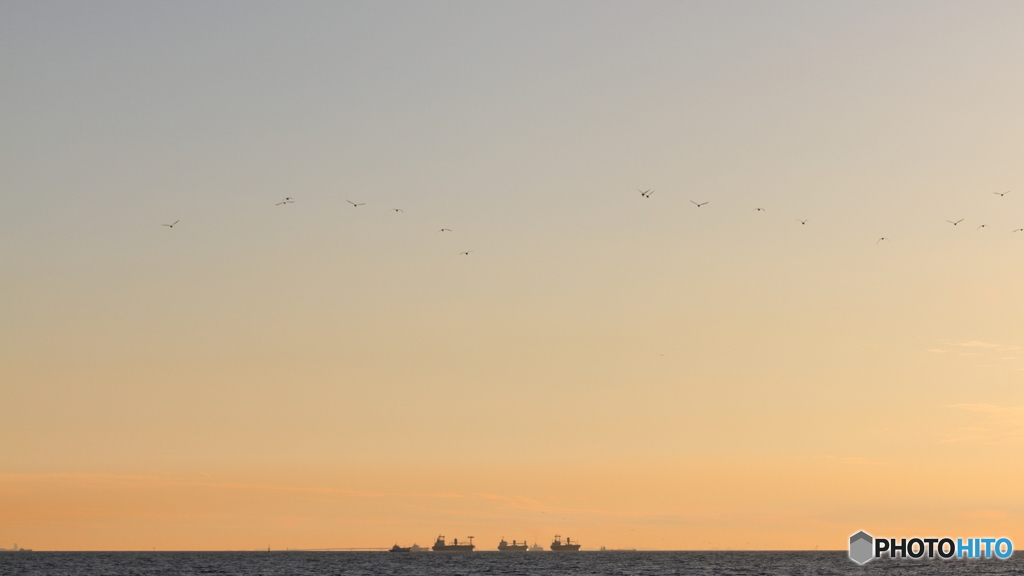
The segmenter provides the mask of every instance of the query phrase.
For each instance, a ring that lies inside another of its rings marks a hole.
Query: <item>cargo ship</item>
[[[475,547],[472,541],[474,536],[469,536],[469,543],[459,543],[457,538],[453,540],[453,544],[446,544],[444,535],[440,535],[431,549],[435,552],[469,552],[473,551]]]
[[[534,545],[530,546],[528,549],[529,552],[543,552],[544,548],[540,546],[535,542]]]
[[[515,540],[510,544],[508,544],[503,537],[498,546],[498,550],[503,552],[508,551],[528,551],[528,547],[527,542],[519,543]]]
[[[431,550],[425,547],[421,547],[414,543],[411,547],[400,547],[397,543],[388,551],[393,552],[427,552]]]
[[[566,542],[562,543],[559,535],[555,535],[554,540],[550,546],[551,550],[556,552],[569,551],[579,551],[581,545],[577,543],[572,543],[570,538],[566,537]]]

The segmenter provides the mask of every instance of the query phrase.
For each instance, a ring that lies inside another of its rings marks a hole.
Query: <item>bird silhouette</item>
[[[641,194],[644,198],[648,198],[653,194],[655,190],[651,189],[645,190],[640,190],[638,187],[637,189]]]
[[[1000,196],[1004,196],[1010,192],[1011,191],[1007,191],[1005,192],[994,192],[992,193]]]
[[[1024,228],[1020,228],[1012,231],[1013,232],[1019,232],[1024,231]]]
[[[474,252],[472,250],[468,251],[460,252],[460,255],[468,255],[472,252]]]
[[[391,211],[404,213],[404,210],[403,210],[399,208],[395,208]]]
[[[280,205],[294,203],[294,199],[291,197],[286,197],[284,200],[276,204],[275,203],[275,207]]]
[[[988,226],[985,224],[981,224],[983,225],[978,226],[978,228],[976,228],[976,230],[980,230],[981,228],[985,228]]]
[[[879,243],[884,240],[884,241],[888,241],[889,239],[885,237],[880,237],[876,242],[876,244]]]
[[[962,217],[960,220],[954,222],[954,221],[947,220],[947,221],[955,226],[964,220]]]
[[[172,228],[181,220],[176,220],[174,223],[170,224],[162,224],[162,226],[166,226],[170,228]]]
[[[349,200],[346,201],[351,204],[355,207],[362,206],[360,205],[365,205],[365,201],[364,203],[356,203]]]
[[[765,212],[765,209],[761,208],[756,208],[755,211],[760,212]]]
[[[800,219],[796,219],[803,225],[805,225],[807,221],[807,219],[802,220]]]
[[[438,234],[446,231],[450,232],[452,231],[451,229],[443,228],[434,234]]]
[[[710,201],[701,202],[703,203],[698,203],[695,201],[691,200],[691,203],[695,204],[698,208],[708,203]]]

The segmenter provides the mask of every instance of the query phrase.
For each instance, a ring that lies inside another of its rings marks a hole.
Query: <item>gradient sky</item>
[[[488,550],[502,537],[547,543],[554,533],[597,546],[675,549],[844,549],[849,534],[1024,537],[1024,302],[1024,181],[1024,5],[1019,2],[495,2],[7,2],[0,7],[0,540],[37,549],[214,549],[379,547],[471,535]]]

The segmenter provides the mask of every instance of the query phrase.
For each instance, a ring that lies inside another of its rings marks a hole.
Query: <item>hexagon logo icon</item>
[[[873,537],[862,530],[851,536],[849,542],[849,556],[851,560],[861,565],[866,563],[873,558]]]

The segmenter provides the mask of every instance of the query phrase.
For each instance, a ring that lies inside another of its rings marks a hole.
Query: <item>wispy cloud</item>
[[[977,414],[981,421],[972,426],[959,427],[958,433],[945,440],[949,442],[976,442],[985,444],[996,445],[1017,442],[1024,440],[1024,407],[1008,407],[989,404],[955,404],[947,407]]]
[[[845,456],[847,457],[826,455],[825,458],[846,464],[861,465],[882,465],[882,462],[874,461],[864,457],[859,457]]]
[[[975,358],[979,360],[988,359],[989,364],[978,364],[979,367],[994,368],[1007,365],[1004,363],[1019,363],[1024,360],[1024,346],[996,343],[977,340],[970,341],[954,342],[946,341],[942,343],[943,348],[935,348],[925,349],[926,352],[934,354],[953,354],[960,357],[969,358]],[[995,364],[997,360],[1003,364]]]
[[[482,494],[428,493],[397,493],[361,491],[327,487],[307,486],[292,486],[258,483],[219,482],[195,481],[167,476],[156,476],[92,473],[50,473],[28,474],[0,473],[0,483],[74,482],[82,484],[108,484],[150,486],[196,487],[233,490],[291,492],[297,493],[342,495],[369,498],[398,497],[440,498],[493,499],[497,496]]]
[[[962,342],[957,344],[958,346],[970,348],[984,348],[993,349],[999,351],[1021,351],[1021,346],[999,344],[979,341],[969,341],[967,342]]]

